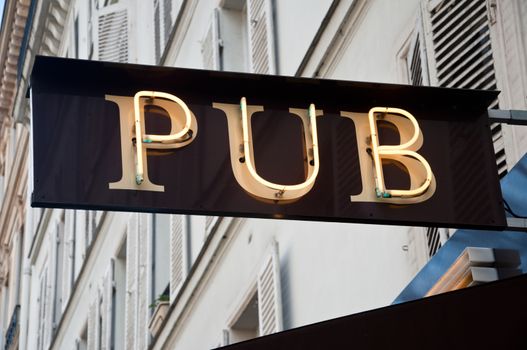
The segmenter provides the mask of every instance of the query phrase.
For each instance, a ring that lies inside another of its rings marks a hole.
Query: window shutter
[[[265,74],[275,74],[274,36],[273,19],[273,14],[271,0],[247,0],[247,14],[248,26],[249,48],[249,60],[251,72]]]
[[[186,272],[185,235],[183,221],[183,216],[179,215],[171,215],[170,220],[170,302],[173,303],[180,289],[185,277]]]
[[[220,49],[219,42],[220,44],[219,33],[219,18],[218,9],[215,9],[213,12],[211,21],[204,38],[202,41],[202,47],[201,49],[203,61],[203,68],[210,70],[217,70],[221,69],[220,64]]]
[[[47,276],[47,269],[48,268],[44,267],[44,271],[41,277],[40,282],[40,290],[38,302],[39,304],[39,320],[37,345],[37,349],[44,349],[45,347],[46,321],[47,319],[46,315],[47,309],[47,297],[48,293]]]
[[[149,313],[148,306],[150,302],[148,299],[148,275],[147,271],[148,251],[148,244],[139,244],[138,249],[138,259],[137,268],[139,269],[138,273],[137,290],[137,323],[136,346],[139,349],[145,349],[148,347],[147,340],[149,335],[148,330]],[[143,242],[147,240],[147,237],[152,237],[149,233],[151,214],[141,213],[139,216],[139,224],[138,228],[139,242]]]
[[[89,248],[90,247],[95,235],[94,222],[93,215],[93,211],[86,211],[85,214],[86,234],[87,248]]]
[[[281,331],[283,330],[282,319],[282,310],[279,261],[278,248],[278,242],[273,242],[271,249],[271,253],[267,256],[257,278],[258,300],[259,335],[262,336]]]
[[[435,227],[429,227],[431,228],[427,228],[426,236],[427,238],[428,256],[431,257],[441,248],[441,241],[440,236],[439,229]]]
[[[50,243],[49,252],[50,262],[48,266],[49,269],[47,282],[48,286],[48,294],[46,300],[46,324],[48,325],[46,328],[45,344],[49,344],[56,326],[57,326],[58,314],[57,310],[54,305],[59,302],[56,298],[60,295],[56,292],[62,287],[57,285],[60,280],[58,274],[62,272],[59,269],[60,253],[59,255],[60,244],[59,227],[57,223],[52,225],[53,229],[50,233],[49,239]]]
[[[161,38],[161,7],[160,2],[159,0],[155,0],[154,3],[154,36],[155,56],[154,56],[156,65],[158,63],[161,56],[161,45],[162,47]]]
[[[509,98],[507,102],[507,108],[522,109],[527,109],[527,66],[527,61],[525,53],[527,53],[527,39],[523,33],[527,33],[527,2],[522,0],[509,0],[507,1],[489,0],[489,16],[495,20],[490,22],[494,24],[495,34],[500,38],[501,70],[503,75],[502,88],[506,91]]]
[[[407,68],[409,79],[409,84],[417,86],[430,85],[429,77],[425,46],[423,42],[423,29],[420,15],[417,19],[415,29],[410,44],[406,59]]]
[[[65,213],[64,247],[62,281],[62,311],[63,313],[68,302],[74,280],[73,276],[74,272],[75,237],[75,224],[74,219],[75,211],[71,210],[66,210]]]
[[[174,0],[164,0],[163,17],[164,44],[165,43],[166,44],[169,38],[172,27],[173,20],[172,19],[172,1]]]
[[[79,250],[77,250],[81,253],[80,260],[81,265],[84,260],[89,244],[87,237],[86,216],[87,212],[84,210],[76,210],[76,233],[78,238],[77,242],[79,245]]]
[[[89,306],[88,316],[87,343],[87,350],[98,350],[99,344],[99,329],[98,325],[99,315],[99,297],[98,292],[95,297],[92,301]]]
[[[115,4],[109,5],[99,9],[98,16],[98,27],[97,38],[98,58],[103,61],[128,62],[128,12],[127,5],[128,1],[122,0]]]
[[[173,24],[173,17],[172,13],[173,5],[173,0],[154,0],[154,34],[155,58],[155,62],[158,63],[167,42],[170,36]]]
[[[137,279],[136,275],[137,271],[137,260],[138,228],[138,214],[132,213],[129,220],[127,229],[126,278],[125,315],[125,349],[131,349],[136,348],[135,343],[136,325],[136,303],[137,283]]]
[[[465,2],[450,0],[429,2],[428,15],[428,25],[431,35],[429,44],[433,51],[432,59],[435,63],[433,73],[434,83],[442,87],[480,89],[497,89],[493,52],[491,43],[490,28],[491,24],[488,15],[487,0],[476,0]],[[498,172],[501,178],[507,173],[507,167],[501,125],[496,123],[491,126]],[[498,103],[496,99],[491,108],[497,107]]]
[[[223,329],[222,332],[222,339],[220,345],[217,347],[221,346],[225,346],[230,345],[230,334],[228,329]]]
[[[110,265],[107,270],[104,276],[103,284],[102,289],[103,300],[101,312],[102,318],[102,324],[101,339],[102,349],[107,350],[112,349],[112,333],[113,331],[112,326],[113,305],[114,283],[114,260],[110,258]]]

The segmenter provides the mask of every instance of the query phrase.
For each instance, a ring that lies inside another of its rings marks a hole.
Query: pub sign
[[[260,75],[86,61],[37,56],[31,79],[34,177],[32,206],[44,207],[294,219],[307,220],[454,227],[503,227],[505,222],[487,114],[487,106],[497,98],[497,92],[466,90]]]

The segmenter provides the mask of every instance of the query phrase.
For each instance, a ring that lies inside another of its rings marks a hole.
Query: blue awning
[[[519,252],[521,260],[521,269],[523,273],[527,273],[527,233],[515,231],[493,231],[471,230],[458,230],[420,271],[395,300],[394,304],[422,298],[456,260],[466,247],[480,247],[504,249],[513,249]],[[501,181],[502,194],[505,201],[516,216],[527,217],[527,153]],[[506,213],[509,218],[513,215]]]

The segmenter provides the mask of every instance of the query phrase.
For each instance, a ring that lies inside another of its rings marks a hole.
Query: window
[[[281,299],[280,272],[278,248],[278,243],[274,241],[271,246],[270,251],[261,268],[257,278],[258,298],[259,336],[266,335],[281,331],[283,330],[282,319],[282,304]]]
[[[53,332],[54,332],[60,320],[62,313],[62,291],[64,259],[65,255],[64,253],[65,247],[64,241],[65,221],[65,214],[63,210],[59,213],[59,218],[55,226],[55,228],[51,238],[54,242],[53,242],[51,254],[52,254],[52,269],[53,267],[52,276],[53,276],[52,289],[52,321]]]
[[[101,295],[100,310],[100,342],[103,349],[113,349],[115,345],[114,329],[115,309],[115,278],[114,280],[115,272],[115,259],[110,259],[107,269],[104,275],[100,293]]]
[[[115,324],[116,316],[116,297],[115,292],[114,269],[115,266],[114,259],[110,259],[109,264],[103,277],[102,282],[97,286],[92,285],[93,289],[93,298],[89,306],[87,333],[87,347],[90,349],[115,349],[115,342],[114,327],[120,327]],[[124,292],[123,297],[124,300]]]
[[[87,322],[84,326],[79,338],[77,339],[76,340],[76,350],[87,350]]]
[[[48,317],[47,316],[49,311],[48,304],[49,306],[48,298],[49,294],[48,293],[48,271],[47,264],[43,264],[43,268],[41,273],[39,277],[39,292],[37,300],[38,308],[38,328],[37,333],[37,349],[40,350],[47,348],[49,342],[47,322]]]
[[[421,16],[418,16],[412,33],[408,42],[403,49],[402,57],[406,78],[406,82],[412,85],[419,86],[426,86],[430,85],[428,66],[425,47],[423,29],[423,24]]]
[[[139,282],[138,277],[142,268],[139,261],[140,257],[140,245],[139,224],[140,226],[139,218],[140,214],[132,213],[129,218],[127,225],[126,239],[125,282],[125,286],[124,309],[125,313],[124,318],[124,327],[123,331],[124,339],[124,348],[129,349],[138,347],[137,344],[142,334],[138,334],[135,326],[141,320],[137,317],[146,317],[146,311],[144,315],[138,311],[140,305],[137,301],[141,301],[139,297]]]
[[[128,7],[128,1],[123,0],[119,1],[115,0],[98,1],[97,14],[97,41],[98,59],[103,61],[128,62],[128,41],[129,23],[128,18],[129,14]]]
[[[64,240],[64,249],[62,279],[62,311],[65,309],[75,281],[76,275],[75,276],[76,263],[75,259],[76,249],[76,211],[70,210],[65,210],[65,217]]]
[[[78,216],[78,220],[80,220],[82,224],[82,231],[84,234],[84,253],[86,253],[96,236],[99,225],[103,218],[105,212],[99,211],[80,211]]]
[[[212,18],[211,19],[205,35],[202,41],[202,48],[203,68],[211,70],[223,70],[223,63],[224,65],[222,47],[223,46],[220,35],[219,18],[219,9],[215,9],[212,14]]]
[[[223,341],[224,345],[247,340],[260,336],[271,334],[283,330],[279,258],[277,242],[273,242],[270,247],[254,283],[239,307],[230,323],[228,332],[223,335]]]
[[[171,222],[170,215],[164,214],[154,214],[153,217],[152,244],[151,259],[152,263],[151,266],[152,270],[151,291],[152,301],[151,299],[150,304],[161,295],[164,294],[170,281],[170,250]],[[154,312],[153,308],[150,308],[150,315]]]
[[[172,0],[154,0],[154,25],[155,53],[155,62],[158,63],[164,50],[174,23],[175,16],[173,12]]]
[[[230,344],[252,339],[258,337],[259,333],[258,301],[258,294],[256,290],[251,296],[242,311],[238,318],[235,322],[230,328],[228,335],[227,343]]]
[[[121,246],[115,259],[114,272],[115,286],[113,289],[113,299],[112,304],[113,304],[111,320],[112,318],[112,325],[111,327],[113,331],[111,335],[111,343],[114,349],[124,349],[124,335],[125,313],[126,284],[127,248],[126,239]]]
[[[435,85],[452,88],[496,89],[496,81],[493,56],[490,35],[490,22],[488,17],[487,0],[477,0],[467,3],[443,0],[423,1],[422,16],[418,18],[414,31],[404,53],[404,58],[408,81],[413,85]],[[491,130],[495,148],[495,153],[499,176],[503,177],[507,172],[506,157],[501,128],[501,124],[492,124]],[[426,232],[428,251],[428,257],[433,256],[448,237],[448,231],[436,228],[428,228]],[[497,100],[490,107],[497,108]],[[468,159],[459,163],[468,165]],[[431,35],[424,35],[425,31]]]
[[[432,1],[429,11],[425,8],[428,27],[432,35],[428,39],[427,46],[432,50],[434,63],[432,73],[434,85],[453,88],[488,89],[493,90],[497,89],[493,53],[490,32],[490,21],[488,17],[487,0],[475,0],[467,3],[448,1]],[[492,136],[495,148],[496,161],[500,178],[506,175],[507,171],[506,157],[502,133],[501,124],[497,123],[491,125]],[[489,108],[498,108],[497,99]]]
[[[94,296],[93,294],[93,300],[90,302],[88,314],[87,340],[87,345],[88,349],[100,349],[100,320],[100,306],[99,308],[100,300],[100,295],[96,291]]]
[[[182,286],[187,274],[189,267],[187,243],[187,236],[186,221],[182,215],[170,215],[170,302],[173,303],[176,298],[178,293]]]
[[[204,68],[209,69],[217,69],[229,71],[248,71],[263,74],[276,74],[276,68],[273,11],[271,0],[224,0],[220,2],[220,7],[213,12],[210,24],[206,29],[202,44],[202,52]]]
[[[252,72],[263,74],[276,74],[275,63],[275,59],[273,11],[271,3],[271,0],[247,0],[247,20],[249,51],[249,65]]]
[[[440,238],[439,229],[435,227],[430,227],[426,229],[426,233],[428,252],[428,257],[432,257],[438,251],[442,244]]]

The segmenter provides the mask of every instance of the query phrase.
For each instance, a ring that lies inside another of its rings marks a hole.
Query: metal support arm
[[[512,125],[527,125],[527,111],[523,110],[509,110],[489,109],[488,112],[489,120],[493,123],[504,123]]]

